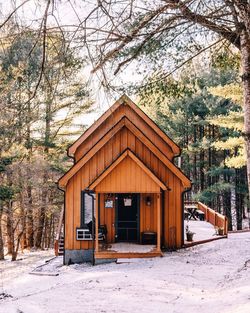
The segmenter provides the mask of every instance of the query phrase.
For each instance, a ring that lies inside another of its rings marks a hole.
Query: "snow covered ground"
[[[52,313],[125,312],[140,312],[197,313],[250,313],[250,233],[229,234],[229,238],[216,241],[171,253],[165,253],[163,258],[128,260],[118,264],[114,263],[92,267],[88,264],[65,266],[61,266],[60,259],[54,259],[44,267],[46,272],[58,272],[60,276],[42,276],[30,275],[29,272],[39,265],[44,263],[44,257],[51,258],[52,252],[36,252],[24,255],[22,260],[16,262],[4,261],[0,263],[0,294],[4,293],[10,296],[0,300],[0,313]]]
[[[242,229],[244,230],[245,229],[249,229],[250,227],[250,217],[243,219],[242,222]]]

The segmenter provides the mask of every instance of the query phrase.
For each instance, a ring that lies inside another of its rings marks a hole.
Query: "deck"
[[[185,229],[187,224],[189,226],[189,230],[195,233],[194,236],[193,241],[191,242],[186,241],[186,236],[185,239],[184,244],[186,247],[211,241],[223,238],[225,238],[228,236],[220,236],[216,234],[215,227],[211,224],[208,222],[204,221],[192,220],[188,220],[190,221],[185,220],[184,223],[184,235],[185,233]]]

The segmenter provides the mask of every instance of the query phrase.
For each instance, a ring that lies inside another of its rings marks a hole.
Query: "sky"
[[[116,93],[107,93],[100,87],[101,73],[92,74],[91,72],[92,66],[88,66],[83,70],[82,74],[86,79],[91,90],[92,98],[94,101],[93,109],[91,113],[84,114],[75,120],[76,124],[80,123],[89,126],[115,102],[122,94]],[[46,1],[36,0],[0,0],[0,19],[3,20],[17,7],[21,4],[24,3],[18,10],[14,17],[18,22],[36,28],[40,25],[43,14],[45,10]],[[96,1],[68,0],[56,0],[53,12],[54,16],[50,16],[47,24],[55,26],[59,23],[61,25],[79,25],[79,19],[82,20],[92,10],[94,5],[96,5]],[[139,81],[141,77],[135,70],[133,66],[128,68],[117,77],[113,77],[113,83],[120,85],[123,85],[131,82]],[[132,95],[127,95],[135,100]]]

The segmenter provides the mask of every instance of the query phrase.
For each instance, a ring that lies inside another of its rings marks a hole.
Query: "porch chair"
[[[107,228],[105,224],[103,225],[99,225],[98,232],[98,240],[104,240],[102,241],[106,242],[107,232]],[[95,237],[95,220],[94,222],[94,226],[92,221],[92,219],[87,225],[90,233],[92,234],[92,226],[94,229],[94,239]]]

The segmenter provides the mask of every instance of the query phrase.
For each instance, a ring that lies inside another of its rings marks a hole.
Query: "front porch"
[[[102,193],[96,193],[96,200],[97,206],[95,212],[95,230],[94,253],[95,259],[137,258],[153,257],[162,256],[161,247],[161,200],[160,193],[118,193],[114,194]],[[107,230],[105,240],[100,240],[100,226],[103,227],[103,224]],[[145,241],[144,234],[149,235],[149,240]]]
[[[122,242],[123,243],[103,244],[99,244],[99,248],[98,252],[95,252],[95,258],[98,259],[108,259],[129,258],[147,258],[163,256],[162,252],[157,250],[157,247],[154,245],[143,245],[134,243],[130,243]]]
[[[89,187],[95,194],[96,199],[95,220],[95,241],[94,254],[95,258],[127,258],[146,257],[161,256],[162,218],[162,192],[167,190],[166,185],[161,182],[137,157],[130,150],[126,150],[120,157],[111,164]],[[99,239],[99,229],[102,224],[107,231],[104,245]],[[147,242],[143,239],[144,234],[152,235],[151,241]],[[142,248],[139,244],[155,244],[149,249]],[[127,250],[123,250],[126,245]],[[119,251],[122,246],[123,251]]]

